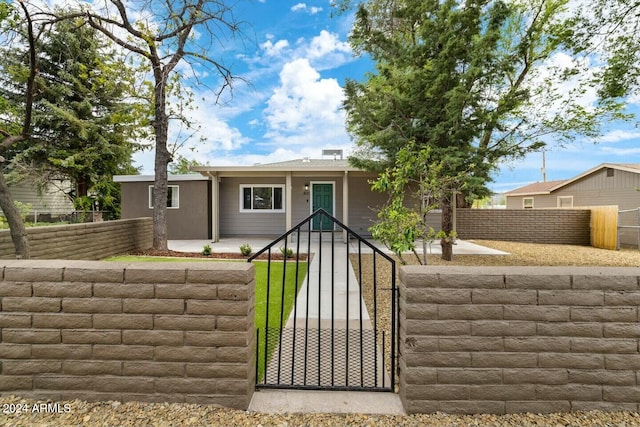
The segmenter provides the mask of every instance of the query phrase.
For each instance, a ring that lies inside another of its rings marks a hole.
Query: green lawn
[[[295,299],[295,287],[296,266],[295,262],[288,262],[284,279],[284,301],[282,297],[283,271],[283,262],[274,260],[271,264],[269,291],[269,328],[279,328],[281,323],[281,307],[283,323],[287,321],[289,315],[292,310]],[[268,264],[264,261],[254,261],[256,276],[255,299],[255,328],[259,330],[260,338],[257,344],[260,358],[264,360],[265,348],[264,334],[267,322],[267,284]],[[178,258],[123,255],[106,258],[107,261],[128,262],[207,262],[226,261],[230,260],[216,260],[197,258]],[[298,270],[298,290],[302,285],[307,272],[308,262],[300,262]],[[277,343],[276,339],[270,339],[268,349],[270,355]],[[258,365],[258,378],[261,379],[264,369],[264,362]]]
[[[288,317],[292,310],[295,299],[296,284],[295,280],[296,266],[295,262],[287,262],[284,289],[284,298],[282,298],[283,282],[283,262],[276,261],[271,263],[271,281],[269,285],[269,309],[268,324],[270,329],[277,328],[286,324]],[[256,271],[255,326],[259,333],[259,340],[257,344],[259,354],[258,359],[264,361],[265,347],[265,334],[267,322],[267,263],[263,261],[255,261]],[[298,272],[298,292],[302,285],[307,271],[307,262],[300,262]],[[270,337],[268,344],[268,354],[271,355],[278,341]],[[260,381],[264,372],[264,362],[258,364],[258,381]]]

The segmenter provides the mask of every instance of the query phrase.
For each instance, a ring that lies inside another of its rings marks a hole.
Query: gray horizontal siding
[[[545,195],[521,196],[507,196],[507,209],[521,209],[523,199],[527,197],[534,197],[534,208],[557,208],[557,197],[573,196],[573,207],[591,206],[618,205],[620,209],[628,209],[640,207],[640,174],[618,170],[614,170],[614,176],[606,177],[606,170],[603,169],[557,190],[551,194]]]
[[[55,215],[67,214],[74,211],[73,205],[63,191],[69,191],[71,185],[67,182],[63,182],[56,184],[59,186],[49,185],[40,195],[32,184],[23,183],[12,185],[10,189],[13,199],[22,203],[30,205],[30,213],[38,213],[36,214],[49,213]]]
[[[387,194],[371,190],[371,186],[367,181],[372,178],[362,177],[350,177],[349,184],[350,205],[349,206],[349,227],[362,236],[370,236],[371,234],[368,229],[377,221],[377,212],[386,202],[388,198]]]
[[[240,212],[240,184],[285,184],[285,177],[253,178],[239,178],[225,177],[221,179],[219,187],[220,194],[219,199],[220,236],[243,235],[256,235],[275,236],[285,232],[285,213],[247,212]]]

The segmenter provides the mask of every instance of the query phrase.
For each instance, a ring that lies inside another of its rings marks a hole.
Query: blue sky
[[[191,114],[202,126],[199,133],[185,141],[176,127],[172,127],[170,140],[184,142],[177,153],[209,165],[247,165],[280,161],[304,157],[319,158],[323,148],[342,148],[347,154],[353,150],[353,144],[344,127],[344,112],[340,109],[345,78],[361,80],[366,72],[372,68],[372,63],[366,59],[354,57],[346,40],[354,17],[349,14],[331,18],[330,0],[314,0],[303,2],[276,0],[255,0],[251,2],[239,2],[235,14],[250,25],[244,27],[249,38],[227,41],[225,52],[220,54],[235,74],[248,82],[237,81],[231,97],[229,91],[223,95],[220,105],[216,105],[212,88],[199,87],[196,92],[198,109]],[[585,141],[561,148],[551,147],[546,153],[547,180],[571,178],[601,163],[640,163],[640,129],[631,124],[609,124],[599,142]],[[496,192],[506,191],[536,181],[542,181],[542,154],[535,153],[522,160],[502,165],[490,186]],[[135,155],[135,161],[144,174],[153,174],[153,153],[148,151]],[[640,104],[639,98],[631,101],[633,110]]]

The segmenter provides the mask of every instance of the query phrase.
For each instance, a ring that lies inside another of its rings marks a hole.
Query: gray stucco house
[[[305,218],[316,208],[323,208],[358,233],[369,236],[368,230],[376,216],[376,209],[386,201],[386,195],[371,191],[369,182],[375,175],[350,166],[345,159],[304,159],[249,166],[206,166],[193,168],[200,175],[175,175],[169,177],[168,218],[168,239],[211,239],[217,242],[221,237],[236,236],[278,236]],[[153,176],[116,176],[113,180],[122,184],[122,218],[128,218],[152,216],[151,196],[153,185]],[[319,228],[321,224],[312,225]]]
[[[617,205],[620,211],[628,211],[640,208],[640,164],[603,163],[581,174],[566,180],[539,182],[515,189],[505,193],[507,209],[571,208],[576,207],[599,206],[612,206]],[[639,226],[639,212],[626,212],[619,215],[620,225],[633,226]],[[622,229],[620,236],[622,244],[638,245],[638,231],[631,229]]]

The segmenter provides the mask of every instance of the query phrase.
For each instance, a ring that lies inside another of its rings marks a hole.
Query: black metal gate
[[[250,258],[249,262],[267,257],[267,282],[256,286],[256,386],[262,388],[279,388],[394,391],[396,372],[398,311],[395,278],[395,261],[321,208]],[[312,230],[314,218],[316,225],[326,223],[327,217],[332,225],[327,229]]]

